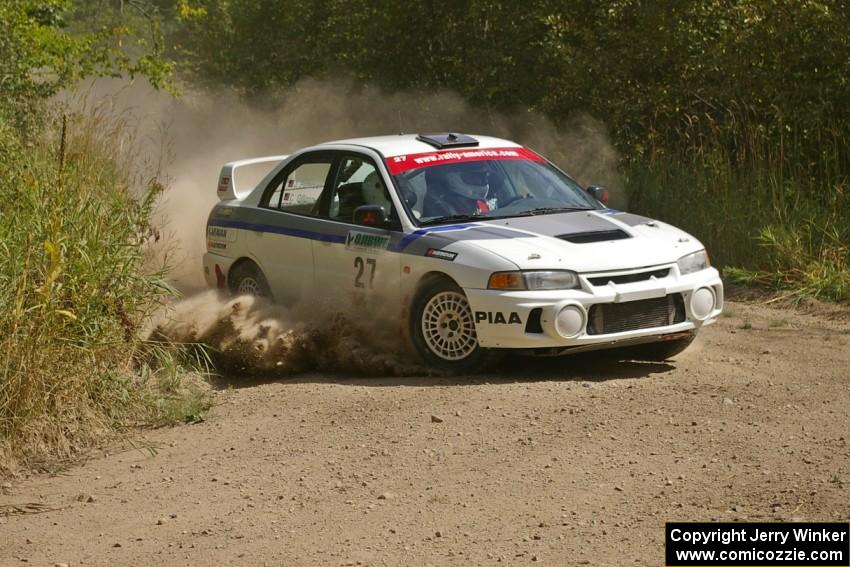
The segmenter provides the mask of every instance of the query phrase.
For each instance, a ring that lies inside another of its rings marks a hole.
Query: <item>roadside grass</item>
[[[692,142],[673,152],[650,148],[643,158],[627,164],[625,176],[630,210],[667,221],[693,234],[705,244],[714,264],[722,268],[724,278],[729,281],[787,292],[789,298],[808,296],[840,302],[850,302],[850,195],[850,142],[841,136],[839,127],[824,127],[815,140],[765,134],[763,127],[750,127],[744,119],[732,132],[685,135]]]
[[[142,415],[143,423],[155,426],[165,426],[183,423],[189,424],[203,422],[212,404],[212,392],[205,376],[209,373],[212,363],[206,351],[202,346],[194,344],[184,345],[173,343],[146,342],[148,361],[139,366],[141,382],[149,386],[144,398],[147,411]]]
[[[138,161],[138,147],[128,120],[95,115],[70,117],[65,128],[47,128],[36,143],[23,144],[13,129],[0,126],[0,167],[4,172],[8,194],[0,203],[0,472],[9,472],[36,461],[73,458],[98,441],[133,424],[199,421],[211,404],[201,381],[183,382],[187,370],[202,372],[205,364],[194,347],[152,345],[141,338],[142,323],[174,293],[165,278],[165,267],[152,267],[149,244],[159,236],[149,222],[153,207],[164,188],[155,171],[147,171]]]

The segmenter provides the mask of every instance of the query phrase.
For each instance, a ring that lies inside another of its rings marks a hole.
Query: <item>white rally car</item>
[[[659,221],[607,208],[607,191],[599,187],[584,188],[536,152],[504,139],[450,134],[402,135],[343,140],[305,148],[291,155],[232,162],[223,167],[217,188],[220,201],[209,214],[204,271],[208,284],[236,294],[254,293],[285,304],[300,301],[344,306],[355,303],[377,306],[390,318],[397,317],[419,355],[428,363],[457,373],[480,370],[506,348],[544,356],[630,345],[634,358],[662,360],[684,350],[701,327],[716,320],[723,306],[723,286],[701,243],[687,233]],[[258,185],[240,188],[241,167],[276,164]]]

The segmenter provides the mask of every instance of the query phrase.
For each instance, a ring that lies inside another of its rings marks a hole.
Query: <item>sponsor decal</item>
[[[387,249],[390,240],[389,236],[377,235],[372,233],[353,231],[349,231],[346,240],[346,248],[351,249],[355,249],[371,251],[379,251]]]
[[[228,245],[224,242],[214,241],[208,240],[207,243],[207,248],[210,249],[226,250]]]
[[[207,235],[212,238],[222,239],[226,240],[228,236],[228,229],[220,227],[214,226],[209,226],[207,229]]]
[[[238,231],[212,224],[207,226],[207,237],[208,241],[211,240],[232,242],[236,242]]]
[[[293,185],[295,180],[290,180],[282,195],[282,203],[294,206],[312,204],[316,202],[319,198],[323,187],[312,185]]]
[[[395,175],[413,169],[449,163],[457,163],[473,161],[494,160],[525,160],[539,162],[544,162],[543,158],[531,150],[521,147],[513,148],[496,148],[480,149],[476,148],[465,150],[448,150],[390,157],[386,160],[390,174]]]
[[[426,252],[425,256],[431,257],[448,261],[453,261],[457,257],[457,253],[452,252],[440,249],[429,248]]]
[[[317,200],[318,196],[313,194],[306,194],[298,189],[298,188],[288,191],[283,194],[282,202],[288,205],[299,205],[312,204]]]
[[[489,324],[523,324],[517,312],[510,312],[507,316],[501,312],[477,311],[475,313],[475,319],[476,323],[486,322]]]
[[[218,187],[218,191],[221,192],[227,191],[228,187],[230,183],[230,177],[228,176],[222,176],[220,179]]]

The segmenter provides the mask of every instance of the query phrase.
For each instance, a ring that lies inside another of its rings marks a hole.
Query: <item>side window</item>
[[[367,158],[355,156],[345,156],[341,160],[337,175],[332,186],[328,216],[333,219],[346,222],[352,222],[354,210],[358,207],[364,205],[376,205],[383,206],[388,218],[394,218],[394,212],[391,199],[383,180],[373,163]]]
[[[331,159],[304,162],[297,165],[282,177],[273,182],[273,188],[269,188],[270,194],[267,204],[269,208],[285,211],[306,214],[317,214],[319,199],[324,187],[331,168]]]

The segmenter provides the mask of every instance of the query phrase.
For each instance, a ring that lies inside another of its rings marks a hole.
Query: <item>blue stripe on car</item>
[[[300,229],[289,228],[271,224],[222,219],[212,219],[207,226],[217,226],[225,228],[233,228],[272,233],[325,242],[338,243],[346,243],[347,235],[335,235]],[[409,245],[418,239],[431,233],[436,233],[461,230],[475,226],[470,224],[462,224],[460,225],[452,225],[440,226],[418,230],[404,236],[398,243],[389,246],[388,250],[395,252],[401,252]]]
[[[228,228],[233,228],[250,230],[260,232],[273,233],[319,241],[335,243],[346,243],[346,235],[338,235],[326,234],[308,230],[288,228],[270,224],[253,223],[233,220],[214,219],[209,222],[209,226],[218,226]]]
[[[503,226],[473,223],[446,225],[423,228],[407,234],[396,232],[392,234],[387,250],[391,252],[418,255],[425,253],[420,246],[413,246],[413,251],[409,250],[414,243],[425,237],[442,235],[442,233],[457,232],[470,230],[470,239],[495,238],[499,239],[533,236],[529,234],[516,231]],[[299,228],[282,227],[278,224],[251,222],[244,220],[220,218],[211,218],[207,225],[228,228],[242,229],[259,232],[273,233],[323,242],[345,244],[350,230],[361,230],[368,227],[361,227],[354,225],[346,227],[335,226],[335,230],[344,230],[346,234],[335,234]],[[451,238],[447,241],[441,241],[438,247],[444,247],[455,239]],[[435,245],[430,242],[425,248]],[[462,236],[456,240],[463,240]]]
[[[391,245],[388,249],[392,251],[399,252],[403,251],[407,246],[418,239],[431,233],[435,233],[459,230],[469,228],[476,225],[464,224],[458,225],[451,225],[432,227],[433,228],[420,229],[406,235],[395,245]]]

